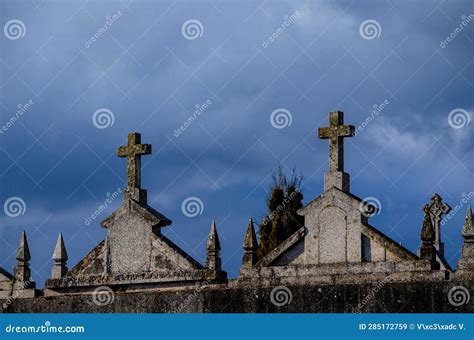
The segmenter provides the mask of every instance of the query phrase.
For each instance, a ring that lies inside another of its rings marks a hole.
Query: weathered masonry
[[[147,191],[141,187],[141,157],[152,153],[151,145],[141,143],[140,133],[129,133],[127,145],[118,148],[118,156],[128,158],[128,183],[121,206],[100,224],[107,229],[107,237],[70,269],[66,268],[68,258],[63,236],[59,235],[53,255],[52,274],[40,291],[31,280],[29,262],[31,258],[26,234],[22,233],[16,257],[17,264],[12,274],[0,267],[0,304],[2,312],[269,312],[474,312],[474,303],[471,298],[474,286],[474,218],[469,207],[462,230],[462,253],[456,269],[450,267],[444,256],[444,245],[441,238],[442,217],[452,209],[436,193],[423,208],[424,218],[420,225],[420,246],[416,254],[385,235],[369,223],[369,219],[376,211],[376,207],[350,192],[350,175],[344,171],[344,138],[354,137],[354,126],[344,124],[343,112],[337,111],[329,114],[329,126],[318,129],[319,138],[329,140],[329,170],[324,177],[324,191],[300,210],[299,214],[304,216],[305,226],[298,230],[264,257],[258,258],[257,251],[258,242],[253,222],[249,220],[243,240],[242,266],[238,278],[229,280],[221,265],[219,236],[216,222],[212,222],[206,247],[207,255],[205,264],[199,263],[162,234],[160,230],[172,224],[171,220],[147,205]]]

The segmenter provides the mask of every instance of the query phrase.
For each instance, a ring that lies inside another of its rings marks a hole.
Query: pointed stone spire
[[[22,234],[19,245],[16,255],[16,259],[28,262],[31,258],[31,257],[27,240],[26,233],[27,232],[23,231]]]
[[[206,245],[207,256],[206,259],[206,267],[214,271],[221,271],[221,263],[220,252],[221,248],[216,225],[215,220],[213,220]]]
[[[26,298],[35,297],[37,292],[35,288],[36,284],[31,279],[31,272],[29,264],[31,257],[26,235],[25,231],[23,231],[17,251],[16,256],[17,263],[16,263],[14,279],[13,290],[13,295],[20,298]]]
[[[216,223],[214,219],[211,225],[211,228],[206,245],[206,250],[210,251],[219,251],[221,250],[219,238],[218,237]]]
[[[247,227],[246,235],[245,236],[243,245],[244,253],[242,263],[242,267],[248,268],[252,268],[258,260],[257,255],[257,249],[258,245],[256,237],[252,218],[250,218]]]
[[[430,213],[429,208],[425,206],[423,210],[425,214],[424,217],[422,228],[420,236],[421,240],[420,255],[420,260],[426,260],[430,261],[433,265],[433,270],[437,263],[436,260],[436,250],[434,246],[435,236],[434,230],[432,225]]]
[[[29,261],[31,258],[28,244],[25,231],[23,231],[17,251],[16,256],[17,263],[15,273],[15,280],[18,282],[28,282],[31,276],[31,272],[29,266]]]
[[[425,213],[420,237],[423,242],[427,244],[429,243],[433,243],[434,239],[434,233],[429,213],[425,209]]]
[[[474,223],[473,219],[472,210],[470,206],[469,206],[462,231],[462,235],[464,239],[470,239],[474,238]]]
[[[462,231],[463,241],[462,251],[462,255],[458,263],[457,269],[474,271],[474,218],[472,214],[472,210],[469,206],[466,216]]]
[[[52,277],[54,279],[59,279],[63,277],[67,272],[67,263],[68,257],[63,238],[62,233],[60,233],[58,237],[57,241],[52,258],[53,262]]]

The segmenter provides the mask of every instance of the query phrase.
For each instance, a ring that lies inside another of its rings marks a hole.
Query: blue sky
[[[0,199],[3,205],[9,198],[18,197],[25,203],[21,215],[12,217],[2,208],[0,218],[0,266],[12,271],[17,244],[23,229],[27,231],[32,257],[33,278],[41,285],[50,274],[52,253],[58,232],[64,232],[71,267],[107,235],[99,223],[120,204],[119,198],[90,224],[84,222],[108,197],[126,184],[126,161],[116,156],[117,147],[125,143],[127,132],[140,131],[143,142],[153,144],[153,154],[143,158],[142,185],[148,190],[149,204],[174,222],[162,232],[203,264],[206,240],[212,219],[216,219],[221,240],[224,269],[234,278],[240,266],[242,242],[248,217],[260,220],[265,212],[264,198],[270,183],[270,174],[281,164],[287,172],[294,167],[304,176],[302,188],[306,203],[321,193],[328,156],[328,142],[316,138],[317,127],[327,125],[328,111],[344,110],[346,123],[358,126],[367,121],[356,137],[346,141],[346,171],[351,174],[351,191],[360,198],[374,197],[381,203],[381,213],[370,220],[373,225],[414,252],[418,249],[423,206],[436,191],[452,206],[463,206],[442,228],[448,261],[454,265],[460,255],[461,231],[467,205],[460,201],[474,191],[473,130],[473,16],[473,4],[468,1],[326,1],[322,2],[244,1],[106,1],[0,1],[0,123],[3,127],[0,136]],[[182,213],[182,201],[195,196],[203,202],[201,214],[191,218]],[[197,118],[178,135],[174,132],[192,116]],[[286,119],[271,121],[273,111],[281,117]],[[200,115],[193,111],[206,104]]]

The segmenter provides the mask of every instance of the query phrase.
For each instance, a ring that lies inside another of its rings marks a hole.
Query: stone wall
[[[473,292],[474,281],[400,282],[382,282],[358,284],[316,285],[259,286],[232,281],[227,284],[201,286],[183,289],[172,288],[153,291],[130,292],[122,293],[119,288],[104,299],[94,302],[94,295],[88,294],[49,296],[42,296],[30,299],[16,299],[9,301],[4,313],[140,313],[307,313],[351,313],[356,312],[369,313],[454,313],[459,312],[474,313],[474,302],[472,298],[458,308],[448,301],[448,294],[455,286],[462,286]],[[0,305],[7,301],[0,300]]]

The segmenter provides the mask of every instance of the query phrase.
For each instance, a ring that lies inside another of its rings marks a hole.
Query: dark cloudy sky
[[[0,265],[11,272],[21,231],[26,229],[31,249],[33,277],[41,286],[50,273],[52,253],[58,232],[63,232],[72,266],[107,235],[99,223],[120,204],[120,198],[90,223],[85,222],[109,196],[125,185],[126,160],[116,157],[116,151],[131,130],[142,133],[142,142],[153,144],[153,154],[143,159],[143,186],[148,190],[149,204],[174,222],[162,231],[196,259],[204,262],[206,239],[212,219],[216,219],[221,240],[224,269],[235,277],[241,262],[241,246],[248,217],[260,220],[265,212],[264,200],[272,171],[281,164],[287,172],[295,166],[304,177],[303,188],[306,203],[321,193],[328,155],[328,142],[316,139],[317,128],[327,124],[329,110],[344,110],[346,122],[358,126],[367,121],[356,137],[346,141],[346,169],[351,175],[353,193],[361,198],[372,197],[380,201],[381,212],[370,223],[416,253],[422,219],[421,208],[436,191],[457,211],[442,228],[448,260],[454,265],[460,255],[461,229],[467,205],[461,199],[474,196],[473,109],[473,73],[474,9],[471,1],[189,1],[0,1],[0,126],[0,199],[3,207],[19,201],[22,211],[0,210]],[[203,209],[192,218],[183,213],[182,202],[191,197],[200,199]],[[192,116],[197,118],[179,133],[175,132]],[[199,115],[193,112],[205,104]]]

